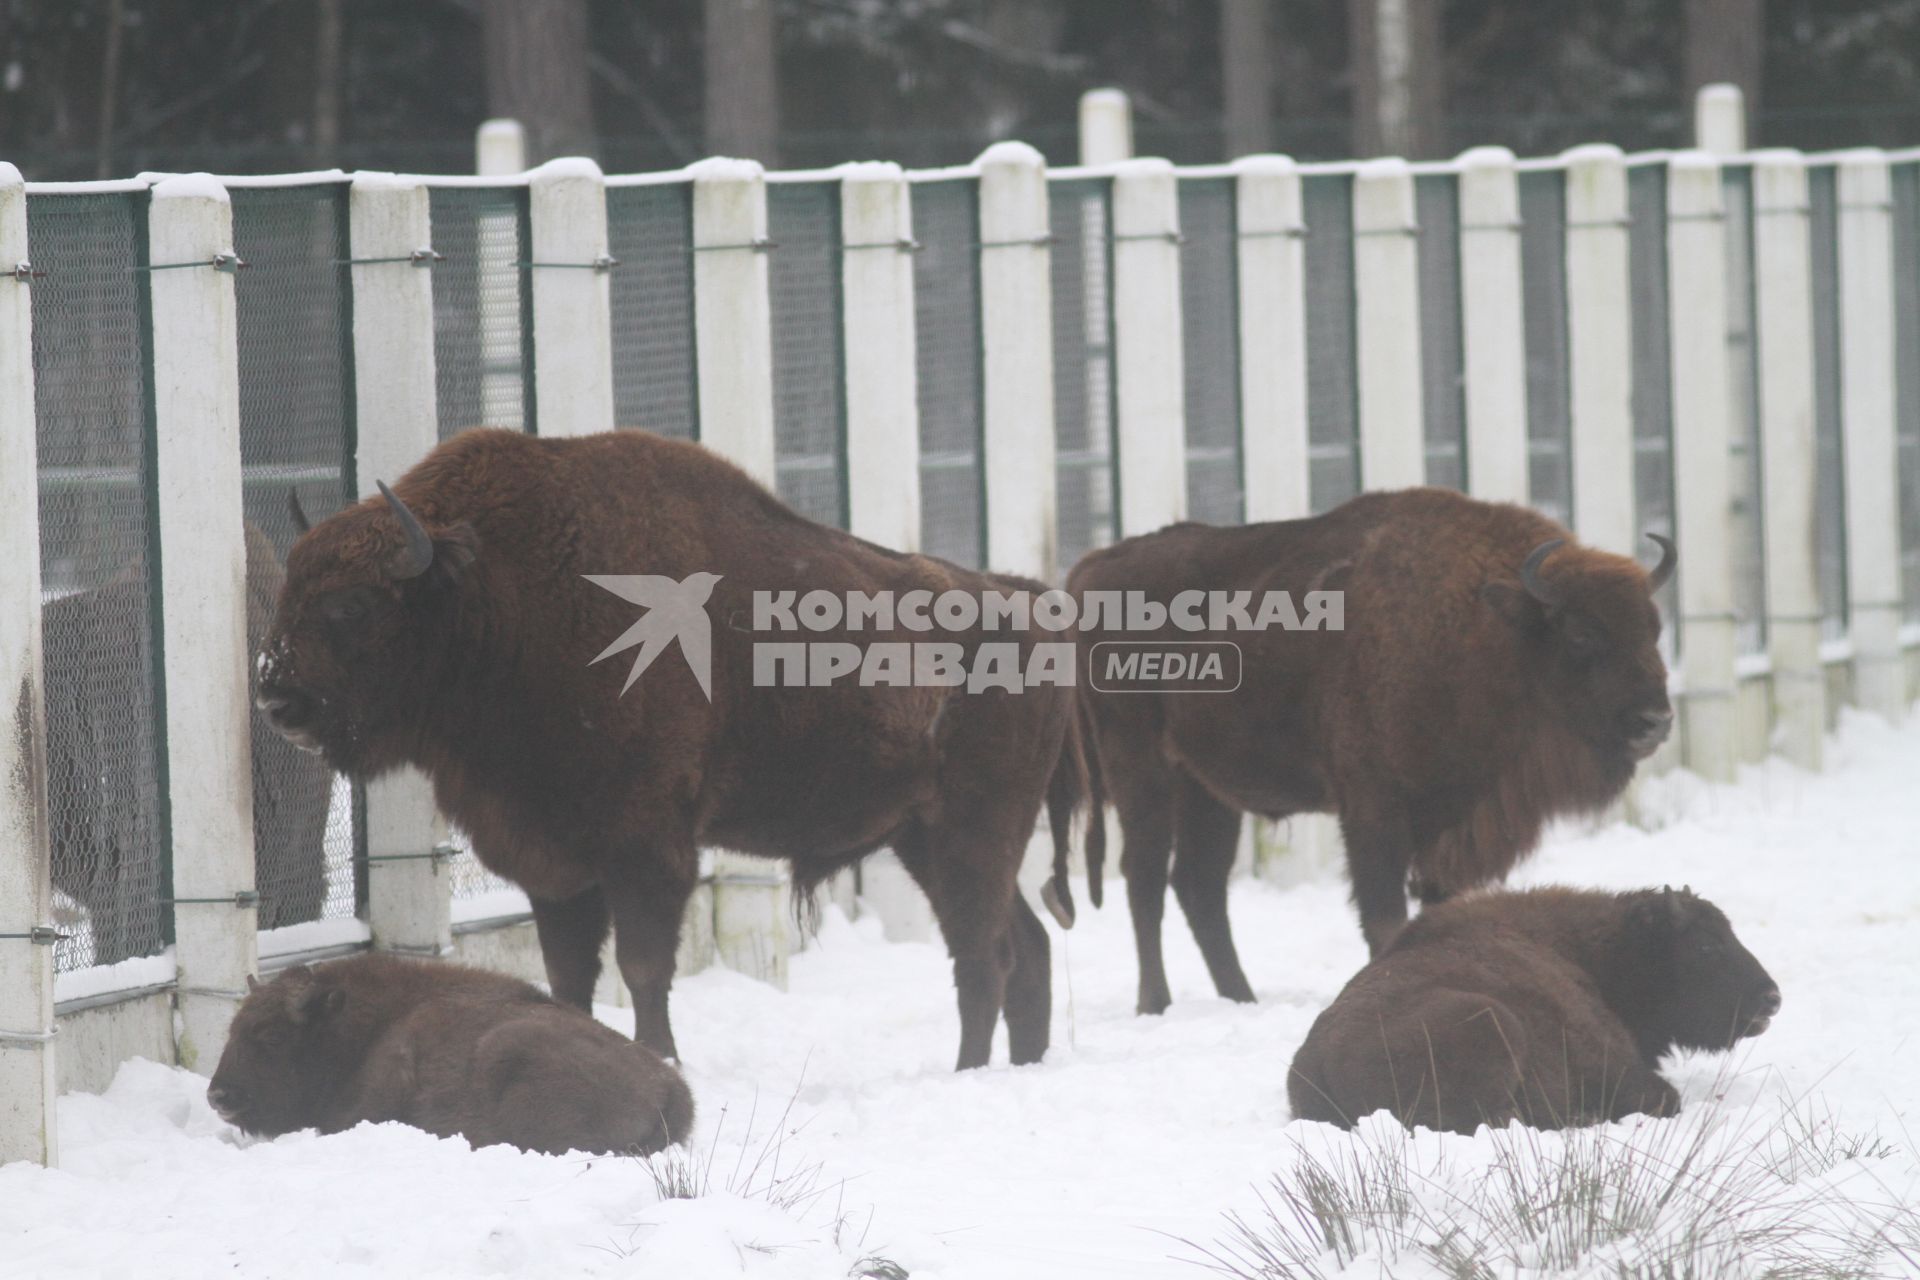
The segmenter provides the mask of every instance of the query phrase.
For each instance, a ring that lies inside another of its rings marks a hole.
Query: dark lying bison
[[[1782,999],[1773,979],[1735,937],[1723,912],[1686,890],[1645,890],[1619,894],[1551,888],[1481,895],[1426,910],[1352,980],[1313,1025],[1288,1074],[1293,1116],[1348,1126],[1361,1117],[1386,1108],[1405,1124],[1470,1134],[1481,1123],[1498,1126],[1515,1119],[1535,1127],[1558,1128],[1618,1119],[1631,1114],[1673,1115],[1680,1107],[1677,1091],[1656,1072],[1659,1058],[1672,1048],[1723,1050],[1766,1030]]]
[[[682,1077],[652,1052],[520,980],[481,970],[375,954],[285,971],[268,984],[255,983],[233,1020],[226,1048],[207,1091],[210,1104],[228,1121],[249,1132],[273,1136],[309,1127],[331,1135],[364,1122],[398,1121],[444,1137],[463,1136],[475,1147],[502,1144],[553,1155],[571,1151],[648,1154],[684,1140],[691,1126],[694,1102]]]
[[[1225,529],[1185,523],[1090,553],[1073,570],[1067,587],[1081,602],[1081,695],[1095,813],[1087,834],[1090,889],[1098,905],[1105,836],[1099,808],[1110,797],[1124,833],[1122,860],[1140,960],[1139,1011],[1157,1014],[1170,1003],[1159,941],[1168,874],[1220,994],[1253,1000],[1229,932],[1225,894],[1243,811],[1277,819],[1313,810],[1339,814],[1361,926],[1375,955],[1406,922],[1409,873],[1428,902],[1505,875],[1534,845],[1549,816],[1598,810],[1622,792],[1638,762],[1665,740],[1672,719],[1652,594],[1674,569],[1671,545],[1651,575],[1627,558],[1573,545],[1566,529],[1530,509],[1475,501],[1449,490],[1420,489],[1362,495],[1319,517]],[[1089,593],[1139,592],[1164,606],[1182,591],[1240,597],[1254,622],[1267,593],[1284,593],[1308,622],[1311,591],[1344,592],[1344,630],[1249,629],[1222,615],[1223,631],[1118,631],[1088,625]],[[1107,641],[1233,641],[1244,656],[1240,684],[1230,692],[1101,692]],[[1058,850],[1067,806],[1051,805]]]
[[[390,499],[368,499],[318,524],[295,544],[265,656],[260,702],[281,730],[347,773],[367,778],[411,763],[431,777],[440,809],[470,835],[481,862],[528,891],[554,995],[587,1006],[610,920],[642,1043],[674,1056],[667,1000],[681,920],[704,845],[789,860],[803,889],[887,845],[927,893],[952,956],[961,1016],[960,1068],[984,1065],[1003,1007],[1014,1062],[1038,1061],[1048,1044],[1050,990],[1047,934],[1017,892],[1014,878],[1072,715],[1071,689],[1052,684],[1017,692],[924,684],[868,684],[851,676],[810,686],[756,683],[756,593],[895,593],[965,591],[1035,587],[880,548],[798,516],[735,467],[699,446],[632,431],[569,440],[482,429],[446,441],[397,483]],[[983,628],[907,630],[889,627],[758,634],[760,642],[951,642],[975,654],[992,634]],[[1034,627],[996,634],[1030,654],[1037,639],[1065,639]],[[632,641],[636,661],[595,662]],[[584,575],[643,575],[599,586]]]

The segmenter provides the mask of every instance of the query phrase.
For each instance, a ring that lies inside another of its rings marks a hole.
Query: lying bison
[[[1405,1124],[1465,1133],[1515,1120],[1540,1128],[1570,1127],[1636,1114],[1673,1115],[1679,1110],[1678,1094],[1657,1072],[1658,1059],[1672,1048],[1722,1050],[1765,1031],[1781,1004],[1780,991],[1762,966],[1736,939],[1723,912],[1688,891],[1647,890],[1618,894],[1551,888],[1480,895],[1426,910],[1384,952],[1352,979],[1314,1024],[1291,1066],[1288,1089],[1294,1117],[1351,1126],[1358,1118],[1386,1108]]]
[[[1184,523],[1087,554],[1072,571],[1067,587],[1081,602],[1081,700],[1096,817],[1087,830],[1090,889],[1098,905],[1105,834],[1098,810],[1110,797],[1124,833],[1122,860],[1140,960],[1139,1011],[1158,1014],[1169,1002],[1159,939],[1168,876],[1221,995],[1252,1001],[1228,927],[1225,895],[1243,811],[1277,819],[1309,811],[1338,813],[1363,932],[1376,956],[1406,922],[1409,873],[1428,902],[1503,876],[1532,848],[1549,816],[1600,809],[1622,792],[1638,762],[1664,741],[1672,721],[1653,594],[1674,570],[1671,544],[1651,574],[1624,557],[1574,545],[1564,528],[1528,508],[1479,502],[1443,489],[1364,494],[1319,517],[1225,529]],[[1222,615],[1223,631],[1179,631],[1171,618],[1157,634],[1090,625],[1086,606],[1092,593],[1137,593],[1163,607],[1184,591],[1247,604],[1252,622],[1268,593],[1283,593],[1306,622],[1314,590],[1344,592],[1344,629],[1247,628]],[[1094,664],[1108,641],[1233,642],[1243,657],[1237,689],[1116,693]],[[1058,848],[1066,806],[1052,806]]]
[[[564,440],[482,429],[446,441],[393,487],[314,526],[290,551],[287,583],[264,652],[260,704],[290,739],[319,751],[332,766],[363,779],[411,764],[431,777],[440,809],[470,835],[479,860],[529,893],[551,988],[561,1001],[587,1007],[610,921],[643,1044],[675,1056],[667,1003],[677,938],[703,845],[788,860],[803,891],[882,846],[891,847],[927,894],[953,957],[961,1020],[960,1068],[984,1065],[1003,1007],[1014,1062],[1038,1061],[1048,1044],[1050,990],[1047,934],[1017,892],[1014,878],[1072,715],[1071,689],[1053,684],[1018,692],[924,684],[872,685],[851,677],[798,687],[756,678],[756,593],[1002,592],[1022,584],[883,549],[797,515],[735,467],[699,446],[633,431]],[[948,642],[979,653],[986,627],[907,629],[889,626],[769,636],[762,641]],[[1000,632],[1028,654],[1044,631]],[[638,661],[596,662],[632,641]],[[604,588],[584,575],[637,575]]]
[[[375,954],[285,971],[268,984],[249,980],[250,993],[234,1018],[226,1048],[208,1089],[209,1102],[224,1119],[249,1132],[273,1136],[309,1127],[331,1135],[364,1122],[398,1121],[443,1137],[464,1136],[474,1147],[501,1144],[554,1155],[570,1151],[648,1154],[684,1140],[691,1126],[694,1102],[680,1074],[645,1048],[517,979],[486,971]]]

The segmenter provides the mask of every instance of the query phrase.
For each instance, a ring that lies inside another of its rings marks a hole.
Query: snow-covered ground
[[[1197,1276],[1193,1248],[1223,1235],[1223,1210],[1256,1216],[1260,1186],[1306,1151],[1336,1159],[1354,1140],[1320,1125],[1288,1125],[1284,1070],[1312,1019],[1365,957],[1340,882],[1285,889],[1244,881],[1233,888],[1232,919],[1260,1005],[1240,1008],[1214,998],[1197,953],[1170,903],[1167,959],[1176,1005],[1163,1019],[1134,1017],[1134,963],[1126,913],[1113,902],[1055,941],[1055,1045],[1044,1066],[951,1074],[958,1033],[946,958],[935,946],[884,943],[875,925],[829,917],[817,946],[795,959],[789,995],[718,970],[679,983],[674,1020],[701,1112],[688,1163],[711,1195],[663,1202],[642,1162],[481,1152],[394,1126],[242,1143],[205,1106],[202,1078],[147,1063],[128,1064],[106,1096],[70,1096],[61,1103],[62,1169],[0,1168],[0,1273],[10,1277],[599,1276],[844,1277],[876,1254],[923,1278]],[[1785,992],[1773,1029],[1730,1058],[1698,1057],[1670,1065],[1693,1119],[1615,1125],[1629,1143],[1721,1111],[1769,1123],[1788,1107],[1830,1118],[1847,1134],[1878,1136],[1860,1156],[1805,1176],[1864,1202],[1913,1204],[1920,1195],[1920,1042],[1920,715],[1900,730],[1856,716],[1830,746],[1831,772],[1816,778],[1772,762],[1722,790],[1679,776],[1650,784],[1642,799],[1660,827],[1559,833],[1517,879],[1625,887],[1686,882],[1721,905]],[[1492,1157],[1485,1135],[1422,1139],[1422,1169],[1450,1161],[1465,1186]],[[1432,1275],[1429,1261],[1400,1259],[1394,1275]]]

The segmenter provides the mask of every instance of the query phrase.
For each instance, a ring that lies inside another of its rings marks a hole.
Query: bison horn
[[[431,567],[434,557],[434,547],[431,539],[417,518],[384,482],[376,481],[379,490],[389,504],[405,536],[406,546],[402,554],[396,557],[391,567],[391,575],[398,579],[409,579],[423,574]]]
[[[1564,544],[1565,539],[1553,539],[1539,545],[1527,557],[1520,568],[1520,579],[1529,594],[1542,603],[1550,606],[1560,604],[1560,594],[1540,579],[1539,572],[1545,561]]]
[[[1660,561],[1649,573],[1649,592],[1657,592],[1670,580],[1676,567],[1677,557],[1675,546],[1671,540],[1659,534],[1649,532],[1646,536],[1661,548],[1662,554]]]
[[[303,535],[311,529],[311,523],[302,506],[296,487],[290,486],[288,492],[288,510],[293,525],[298,533]]]

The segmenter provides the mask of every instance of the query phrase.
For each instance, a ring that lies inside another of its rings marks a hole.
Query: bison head
[[[1624,558],[1584,549],[1562,551],[1564,540],[1554,539],[1535,548],[1518,568],[1518,581],[1491,581],[1482,588],[1482,597],[1519,632],[1529,670],[1563,723],[1603,756],[1631,764],[1651,754],[1667,737],[1673,721],[1664,662],[1659,652],[1660,617],[1652,597],[1674,572],[1674,546],[1658,535],[1648,535],[1662,547],[1662,560],[1649,574]]]
[[[433,531],[383,483],[380,498],[365,500],[308,529],[296,506],[296,523],[304,530],[286,560],[286,581],[258,660],[256,703],[273,727],[295,744],[323,755],[334,769],[364,777],[398,765],[386,732],[423,693],[426,674],[436,668],[435,647],[446,645],[462,587],[477,554],[478,538],[472,526],[462,521]]]
[[[1628,912],[1629,941],[1645,986],[1641,1003],[1647,1024],[1634,1028],[1649,1045],[1720,1051],[1765,1031],[1781,1005],[1780,989],[1758,960],[1738,941],[1723,911],[1684,888],[1677,892],[1669,887],[1632,894]]]
[[[247,1132],[273,1136],[314,1125],[327,1059],[323,1042],[325,1022],[345,1000],[341,988],[320,982],[312,969],[302,964],[288,969],[265,985],[249,976],[250,994],[233,1019],[226,1047],[208,1089],[208,1102],[224,1119]]]

